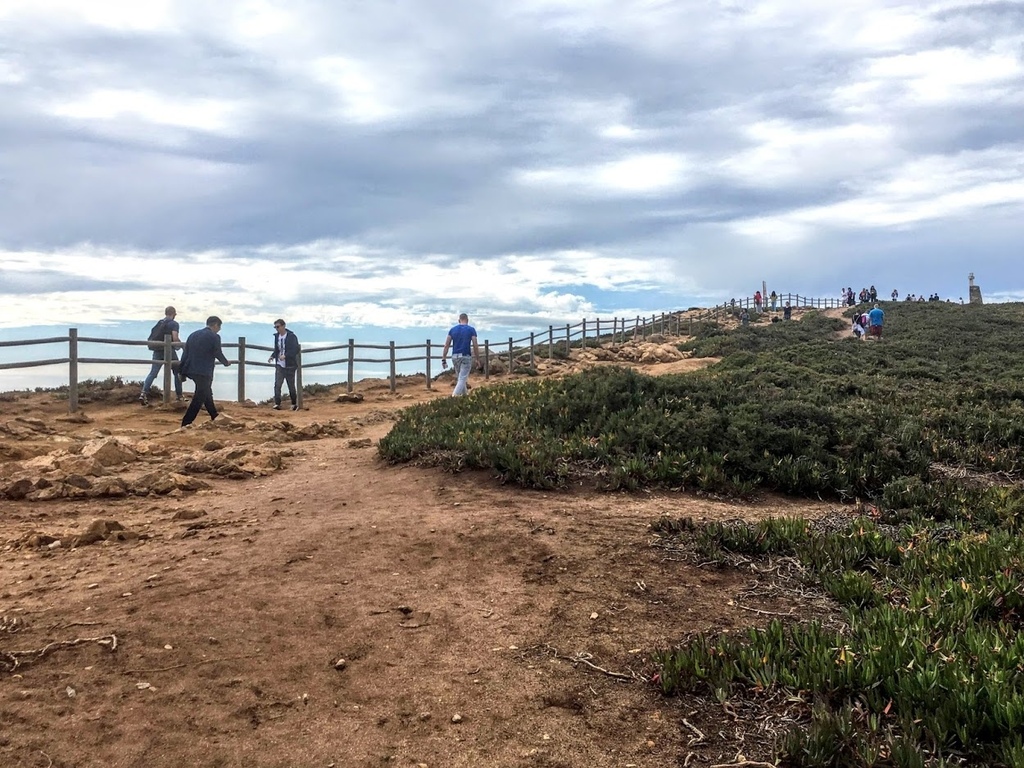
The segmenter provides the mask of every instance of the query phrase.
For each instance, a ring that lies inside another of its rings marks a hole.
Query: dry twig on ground
[[[24,664],[33,662],[58,649],[72,647],[85,643],[90,643],[94,642],[109,647],[112,652],[117,649],[117,639],[115,634],[101,636],[60,641],[54,641],[39,649],[33,649],[21,651],[0,651],[0,658],[11,666],[7,671],[12,672]]]
[[[557,649],[547,643],[544,647],[551,652],[554,657],[569,661],[575,664],[582,664],[594,670],[613,678],[631,682],[643,679],[635,673],[621,673],[612,671],[597,665],[589,660],[593,658],[592,654],[585,652],[580,652],[573,656],[568,656],[560,654]]]

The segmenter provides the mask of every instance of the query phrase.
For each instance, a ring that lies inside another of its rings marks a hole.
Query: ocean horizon
[[[288,327],[299,336],[307,364],[346,357],[347,349],[317,353],[321,348],[348,344],[350,338],[358,345],[375,345],[382,349],[356,349],[356,357],[364,362],[354,363],[354,379],[387,379],[390,374],[390,343],[394,341],[396,347],[417,346],[422,349],[399,349],[395,358],[422,356],[427,340],[431,343],[433,359],[431,373],[435,376],[441,372],[439,357],[449,328],[363,326],[347,328],[326,327],[313,324],[289,323]],[[152,364],[150,351],[144,346],[131,346],[79,341],[78,356],[84,358],[137,359],[139,363],[79,363],[79,381],[120,377],[124,382],[141,384]],[[143,341],[147,337],[155,320],[81,324],[77,326],[51,325],[0,328],[0,342],[23,341],[67,337],[71,327],[76,327],[79,338],[98,338],[122,341]],[[58,388],[68,384],[69,372],[67,362],[52,365],[0,370],[0,392]],[[266,362],[270,352],[252,350],[253,345],[271,347],[275,330],[268,324],[225,322],[220,334],[223,345],[237,344],[244,338],[247,349],[247,361]],[[507,348],[510,337],[517,341],[534,333],[538,344],[547,341],[549,326],[553,326],[556,340],[560,329],[564,340],[565,322],[538,327],[477,327],[481,351],[486,341],[498,353]],[[68,357],[67,342],[0,347],[0,363],[28,362]],[[273,393],[273,368],[246,365],[245,398],[258,402],[271,398]],[[303,384],[338,384],[347,381],[347,363],[303,369]],[[238,382],[236,366],[217,366],[214,379],[214,393],[217,400],[237,401]],[[396,374],[405,376],[425,373],[424,360],[396,362]],[[181,322],[181,339],[202,327],[202,323]],[[603,332],[610,332],[612,317],[600,318]],[[227,348],[224,353],[232,361],[237,360],[237,348]],[[577,319],[569,324],[576,325],[585,319],[596,327],[597,317]],[[161,370],[154,385],[161,388],[164,376]],[[186,394],[192,391],[192,384],[185,383]],[[640,317],[649,317],[662,312],[650,312]]]

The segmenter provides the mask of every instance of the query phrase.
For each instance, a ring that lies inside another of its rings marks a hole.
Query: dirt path
[[[111,434],[150,448],[153,465],[216,441],[229,445],[262,441],[275,421],[299,427],[336,420],[350,434],[285,444],[284,468],[247,480],[208,479],[210,487],[195,493],[0,503],[0,588],[0,657],[84,637],[85,643],[53,647],[39,659],[17,654],[19,669],[0,673],[0,765],[9,766],[405,766],[666,766],[699,765],[764,754],[769,745],[741,744],[725,730],[693,748],[682,722],[719,722],[721,714],[693,711],[685,701],[663,699],[651,683],[652,653],[695,631],[747,626],[762,618],[752,609],[787,610],[777,603],[737,605],[736,597],[748,580],[739,572],[698,570],[650,546],[649,522],[663,515],[701,519],[753,518],[771,514],[821,515],[826,505],[770,499],[749,507],[674,494],[539,493],[502,486],[484,472],[451,476],[429,469],[385,466],[373,448],[400,407],[447,393],[406,385],[396,395],[365,381],[363,404],[335,403],[333,397],[309,398],[309,410],[292,414],[224,405],[244,429],[204,427],[176,433],[177,411],[126,405],[85,405],[89,424],[58,423],[61,405],[37,396],[3,404],[3,420],[38,419],[56,430],[37,439],[55,446]],[[143,538],[69,548],[65,543],[97,518],[114,519]],[[33,532],[61,537],[61,547],[32,547],[24,543]],[[3,441],[9,453],[32,443],[23,438]],[[99,641],[114,634],[117,650]]]

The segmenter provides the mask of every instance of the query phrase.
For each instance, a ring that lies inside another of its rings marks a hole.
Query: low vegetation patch
[[[722,362],[696,373],[654,379],[626,369],[604,368],[560,380],[520,382],[408,409],[379,447],[386,459],[496,470],[505,480],[532,487],[555,488],[586,480],[608,489],[673,488],[743,497],[764,490],[858,502],[865,513],[838,531],[819,530],[802,520],[767,520],[755,525],[656,524],[663,536],[685,540],[703,563],[725,563],[737,553],[749,558],[795,558],[809,579],[840,606],[844,627],[827,629],[821,622],[777,622],[741,635],[702,636],[661,653],[659,683],[666,695],[711,694],[721,699],[796,702],[798,725],[777,740],[776,755],[785,765],[828,766],[982,764],[1024,766],[1024,599],[1022,525],[1024,518],[1024,364],[1019,353],[1024,317],[1021,305],[889,304],[883,342],[841,337],[850,324],[809,311],[801,321],[744,326],[728,333],[708,323],[684,347],[697,356],[722,357]]]

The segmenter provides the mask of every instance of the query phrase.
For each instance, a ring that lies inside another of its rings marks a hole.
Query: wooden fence
[[[558,355],[567,355],[573,346],[597,346],[607,343],[622,343],[655,335],[691,335],[695,323],[711,320],[740,309],[756,309],[753,298],[747,297],[710,308],[623,318],[583,320],[575,324],[551,326],[545,331],[531,333],[518,339],[510,337],[507,342],[482,341],[483,375],[489,379],[493,360],[506,360],[508,373],[534,366],[537,356],[552,358]],[[397,389],[397,364],[407,362],[424,362],[426,389],[432,388],[432,363],[440,357],[441,346],[427,339],[423,344],[397,345],[393,341],[386,345],[358,344],[351,338],[346,344],[304,348],[300,356],[296,379],[298,405],[302,404],[303,370],[342,364],[347,366],[346,390],[352,392],[355,364],[387,365],[391,392]],[[79,343],[148,348],[149,341],[80,337],[76,328],[69,328],[67,336],[0,342],[0,347],[18,347],[49,344],[67,344],[67,357],[0,363],[0,371],[68,364],[68,390],[69,412],[78,410],[79,364],[149,366],[157,362],[151,358],[108,357],[96,358],[79,356]],[[237,343],[227,342],[222,345],[225,350],[237,350],[232,363],[237,366],[237,398],[240,403],[246,400],[246,368],[251,367],[273,368],[276,363],[249,359],[249,351],[272,353],[273,347],[248,343],[245,337],[238,337]],[[795,294],[778,295],[777,310],[788,304],[794,307],[826,309],[845,306],[839,299],[817,299]],[[172,360],[172,342],[169,333],[163,341],[163,403],[168,403],[173,384],[172,377],[178,362]],[[371,353],[385,351],[388,355],[372,357],[360,356],[365,349]],[[328,355],[344,350],[342,357]],[[326,353],[330,359],[319,359]]]

